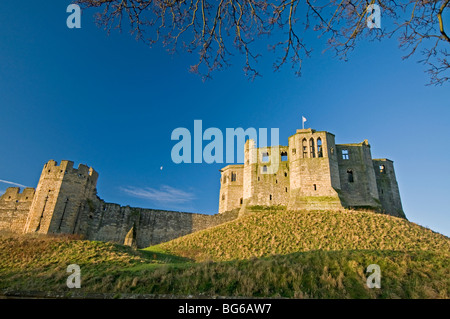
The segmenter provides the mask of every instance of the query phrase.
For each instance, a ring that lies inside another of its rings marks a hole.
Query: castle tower
[[[377,187],[379,199],[383,208],[383,212],[393,216],[406,218],[402,206],[399,189],[394,169],[393,161],[386,159],[373,159],[373,165],[377,183]]]
[[[345,207],[358,208],[363,208],[380,210],[381,206],[378,194],[376,176],[374,170],[374,166],[371,154],[371,147],[367,140],[360,143],[342,144],[336,145],[340,178],[341,190],[340,196]]]
[[[315,209],[332,209],[341,208],[342,204],[339,195],[340,188],[341,189],[336,151],[335,138],[333,134],[323,131],[317,132],[311,129],[298,129],[296,133],[289,137],[289,153],[290,183],[290,197],[288,208],[290,210]]]
[[[240,208],[243,202],[243,165],[229,165],[220,170],[221,174],[221,182],[219,204],[219,213],[232,210],[238,208]]]
[[[256,148],[254,140],[250,139],[245,143],[244,156],[244,162],[243,201],[240,214],[246,213],[247,209],[257,206],[274,206],[276,207],[287,206],[289,198],[290,187],[289,180],[288,147],[276,145],[269,147]]]
[[[77,226],[79,226],[80,213],[88,203],[88,199],[93,198],[96,194],[96,185],[98,177],[98,173],[93,169],[81,164],[79,165],[78,169],[73,168],[73,161],[61,161],[59,167],[54,160],[51,160],[45,164],[41,175],[24,229],[25,233],[33,232],[48,233],[76,233]]]

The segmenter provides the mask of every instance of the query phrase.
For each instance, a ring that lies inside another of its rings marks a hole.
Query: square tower
[[[290,187],[291,189],[288,210],[317,209],[332,209],[341,208],[342,204],[339,195],[340,187],[341,189],[336,153],[335,136],[329,132],[323,131],[318,132],[310,128],[308,129],[298,129],[295,134],[289,137],[289,149]]]
[[[59,167],[55,160],[51,160],[44,165],[41,175],[24,229],[25,233],[33,232],[46,233],[75,233],[79,222],[80,213],[87,204],[89,198],[93,198],[96,194],[96,185],[98,177],[98,173],[93,169],[81,164],[79,165],[78,169],[73,168],[73,161],[61,161]]]

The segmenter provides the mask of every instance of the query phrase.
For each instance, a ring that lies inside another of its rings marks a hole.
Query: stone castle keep
[[[239,208],[241,212],[256,210],[262,206],[276,206],[287,207],[287,210],[322,209],[338,209],[343,208],[368,209],[399,217],[404,217],[399,191],[392,161],[387,159],[372,159],[368,140],[354,144],[335,144],[335,136],[329,132],[310,129],[299,129],[295,134],[289,137],[289,146],[281,146],[256,149],[254,140],[246,140],[243,165],[228,165],[221,170],[221,183],[219,213]],[[272,164],[278,169],[273,170]]]
[[[335,144],[334,135],[325,131],[317,132],[311,129],[302,129],[289,138],[289,146],[270,147],[263,149],[255,149],[253,140],[248,140],[245,145],[245,162],[241,165],[229,165],[221,170],[221,184],[219,202],[219,214],[211,215],[137,208],[105,202],[98,197],[96,186],[98,174],[94,169],[81,164],[75,169],[72,161],[62,161],[59,165],[52,159],[44,165],[37,188],[25,188],[22,193],[18,187],[10,187],[0,198],[0,230],[24,233],[79,234],[90,240],[108,241],[140,247],[144,247],[167,241],[200,230],[212,227],[233,220],[246,213],[262,210],[270,206],[274,209],[303,210],[355,208],[365,208],[404,218],[393,162],[387,159],[372,159],[368,140],[358,144]],[[278,169],[273,170],[275,163]]]

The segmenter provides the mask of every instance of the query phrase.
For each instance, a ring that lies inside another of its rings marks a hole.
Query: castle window
[[[262,155],[262,162],[269,162],[269,153],[267,152],[263,152]]]
[[[270,200],[272,200],[272,195],[270,193]]]
[[[240,203],[242,206],[243,202],[243,198],[240,198]]]
[[[307,158],[307,141],[305,137],[302,141],[302,148],[303,154],[303,158]]]
[[[258,181],[260,181],[260,177],[258,175]]]
[[[281,161],[287,161],[288,160],[287,153],[288,152],[281,152]]]
[[[286,173],[285,171],[284,176],[287,177],[287,172]]]
[[[222,200],[225,200],[225,194],[222,195]]]
[[[342,152],[342,159],[347,160],[349,159],[349,154],[348,149],[343,149]]]
[[[262,169],[262,172],[267,172],[267,167],[265,164]]]
[[[314,140],[312,137],[310,140],[310,158],[315,158],[315,151]]]
[[[288,188],[286,186],[285,188],[285,192],[288,192]]]
[[[317,185],[315,184],[313,184],[314,191],[318,190],[317,189]]]
[[[235,182],[236,180],[236,174],[237,173],[233,172],[231,174],[231,182]]]
[[[386,173],[385,166],[384,165],[380,165],[379,167],[380,173],[385,174]]]
[[[350,169],[348,169],[347,172],[348,177],[348,181],[349,183],[353,183],[354,182],[353,171]]]
[[[332,146],[330,149],[330,154],[334,154],[334,149]]]
[[[296,149],[294,147],[292,150],[292,154],[296,155],[294,154],[296,154]]]
[[[276,181],[276,185],[278,183],[277,179]]]
[[[317,151],[318,157],[323,157],[322,142],[320,136],[317,140]]]

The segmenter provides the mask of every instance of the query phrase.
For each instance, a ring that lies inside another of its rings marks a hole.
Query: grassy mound
[[[319,211],[301,212],[283,212],[267,212],[254,214],[213,228],[191,234],[160,245],[158,247],[173,254],[193,259],[197,261],[211,260],[216,261],[223,261],[256,257],[264,257],[276,254],[284,255],[293,253],[320,250],[332,251],[351,250],[430,251],[450,255],[450,239],[421,226],[400,218],[369,212],[348,211],[328,212]]]
[[[100,293],[110,296],[123,296],[127,294],[186,296],[230,296],[308,298],[450,298],[450,239],[402,219],[378,214],[346,211],[342,212],[266,212],[248,216],[213,228],[185,236],[169,242],[137,251],[117,244],[87,241],[67,236],[0,236],[0,293],[16,292],[45,291],[58,292],[60,296],[69,296],[75,292],[83,294]],[[367,276],[366,269],[369,264],[379,264],[382,274],[381,289],[369,289],[366,284]],[[78,264],[81,268],[81,289],[69,289],[66,285],[68,274],[66,270],[69,264]]]

